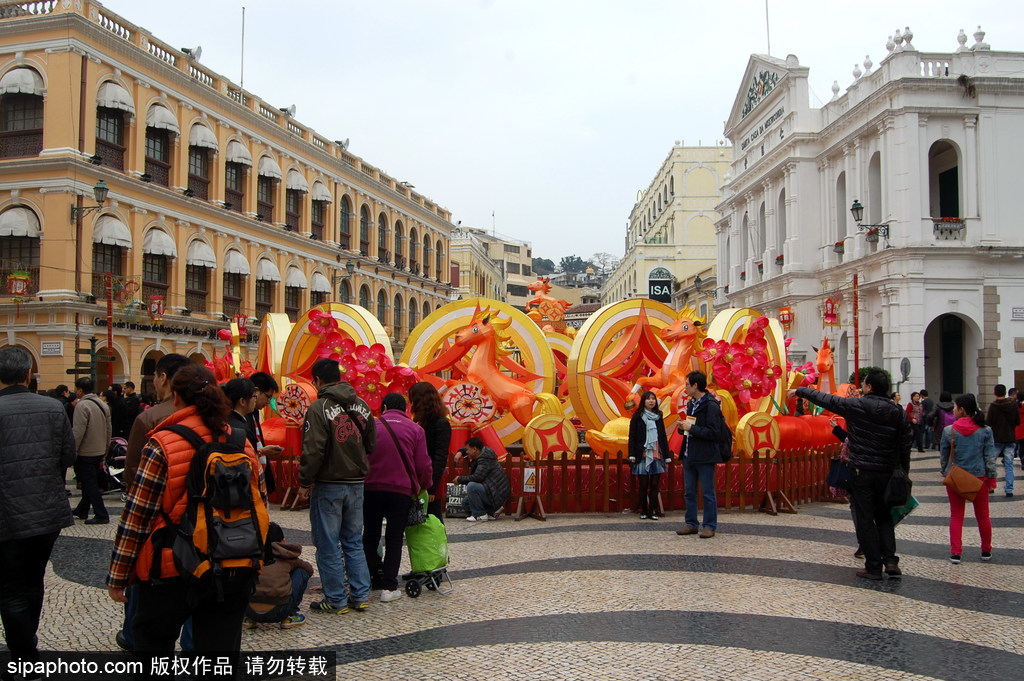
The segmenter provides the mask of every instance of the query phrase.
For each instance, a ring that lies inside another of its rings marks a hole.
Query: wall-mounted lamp
[[[103,180],[99,180],[93,187],[93,194],[97,205],[93,206],[82,206],[84,207],[71,206],[71,223],[75,224],[84,214],[101,209],[108,195],[109,189],[105,184]]]
[[[856,198],[850,208],[853,218],[857,224],[859,231],[869,230],[877,230],[877,234],[886,239],[889,239],[889,224],[883,224],[876,225],[866,224],[862,224],[864,207]]]

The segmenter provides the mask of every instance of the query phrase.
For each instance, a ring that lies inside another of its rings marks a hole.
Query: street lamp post
[[[869,230],[877,230],[877,234],[883,238],[888,240],[890,232],[888,224],[862,224],[864,209],[863,205],[856,198],[850,208],[852,215],[860,231]]]

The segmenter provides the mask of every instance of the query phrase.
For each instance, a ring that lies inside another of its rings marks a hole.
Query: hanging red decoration
[[[151,295],[149,302],[149,316],[152,323],[161,322],[164,314],[164,297],[161,295]]]
[[[786,331],[790,330],[795,318],[796,317],[789,306],[780,307],[777,319]]]
[[[838,301],[831,298],[827,298],[824,305],[824,310],[823,321],[825,325],[833,326],[839,324],[838,311]]]
[[[18,270],[13,270],[8,274],[7,281],[7,293],[11,295],[22,296],[28,294],[31,279],[29,272]]]
[[[246,315],[239,313],[237,313],[232,316],[232,322],[236,324],[239,332],[239,336],[243,336],[247,335],[247,323],[248,319]]]

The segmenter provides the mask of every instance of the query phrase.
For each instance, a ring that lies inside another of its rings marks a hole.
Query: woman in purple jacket
[[[376,432],[376,447],[368,456],[370,470],[364,482],[364,517],[363,546],[374,589],[383,589],[380,602],[388,602],[402,597],[403,593],[398,588],[398,572],[401,560],[404,531],[413,496],[432,484],[432,464],[428,454],[424,430],[406,415],[406,399],[398,393],[390,393],[383,398],[381,416],[375,420]],[[382,522],[386,518],[387,524],[383,562],[377,551],[382,532]]]

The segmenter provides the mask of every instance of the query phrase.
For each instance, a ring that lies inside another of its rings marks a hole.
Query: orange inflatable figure
[[[813,348],[817,354],[815,361],[815,367],[819,375],[819,379],[815,388],[820,391],[831,394],[837,394],[837,386],[834,373],[834,356],[828,338],[824,338],[821,349]]]
[[[524,307],[525,312],[529,312],[535,307],[542,313],[543,317],[554,322],[561,322],[564,318],[564,311],[572,305],[568,301],[557,299],[548,295],[552,289],[549,277],[541,277],[536,281],[527,285],[528,289],[534,292],[534,297],[528,301]]]
[[[687,375],[698,368],[693,355],[705,336],[704,321],[693,307],[687,307],[680,312],[676,321],[661,330],[660,337],[670,348],[661,367],[652,376],[639,378],[634,392],[639,393],[641,388],[651,389],[660,400],[671,395],[685,384]]]
[[[479,311],[469,326],[456,333],[453,347],[466,351],[475,347],[472,357],[466,370],[466,380],[481,387],[487,395],[491,397],[499,409],[510,412],[520,424],[525,425],[532,419],[534,403],[537,399],[536,395],[522,383],[501,372],[498,367],[498,354],[509,354],[500,346],[508,338],[504,331],[511,325],[511,320],[500,321],[492,318],[488,309]]]

